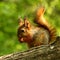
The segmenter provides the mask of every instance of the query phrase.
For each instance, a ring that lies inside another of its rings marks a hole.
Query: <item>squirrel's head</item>
[[[19,21],[19,25],[18,34],[18,38],[20,42],[29,42],[30,40],[28,39],[32,39],[30,37],[30,33],[31,25],[26,17],[25,17],[23,21],[20,17]]]

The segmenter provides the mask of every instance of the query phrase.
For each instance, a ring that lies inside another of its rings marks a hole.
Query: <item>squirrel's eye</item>
[[[21,30],[21,32],[24,32],[24,30]]]

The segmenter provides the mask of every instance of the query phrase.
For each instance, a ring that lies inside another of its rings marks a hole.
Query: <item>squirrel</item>
[[[41,45],[46,45],[54,43],[55,40],[56,42],[56,29],[50,25],[44,17],[45,16],[43,16],[45,11],[44,7],[39,8],[36,12],[36,16],[35,19],[34,19],[36,24],[38,24],[38,26],[32,26],[28,20],[28,19],[26,16],[23,21],[22,18],[19,18],[19,25],[17,33],[18,39],[22,44],[23,42],[27,43],[29,48]]]

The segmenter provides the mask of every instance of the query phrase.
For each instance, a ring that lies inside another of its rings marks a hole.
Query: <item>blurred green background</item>
[[[18,18],[20,15],[23,19],[25,15],[26,16],[29,18],[30,22],[32,22],[34,17],[34,14],[36,10],[39,6],[44,6],[46,9],[45,16],[44,14],[45,17],[49,22],[50,23],[55,27],[57,31],[57,35],[60,35],[60,0],[0,0],[0,56],[3,55],[15,52],[19,51],[23,51],[28,49],[27,45],[24,43],[23,44],[19,43],[17,36],[18,22]]]

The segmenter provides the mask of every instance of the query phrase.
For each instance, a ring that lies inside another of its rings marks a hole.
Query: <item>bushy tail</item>
[[[52,44],[55,40],[56,42],[56,29],[53,27],[51,25],[49,31],[50,35],[50,39],[49,44]]]
[[[52,44],[56,39],[56,29],[49,24],[46,20],[43,15],[45,11],[44,7],[42,7],[38,9],[36,15],[36,22],[41,26],[49,31],[50,37],[49,44]]]

